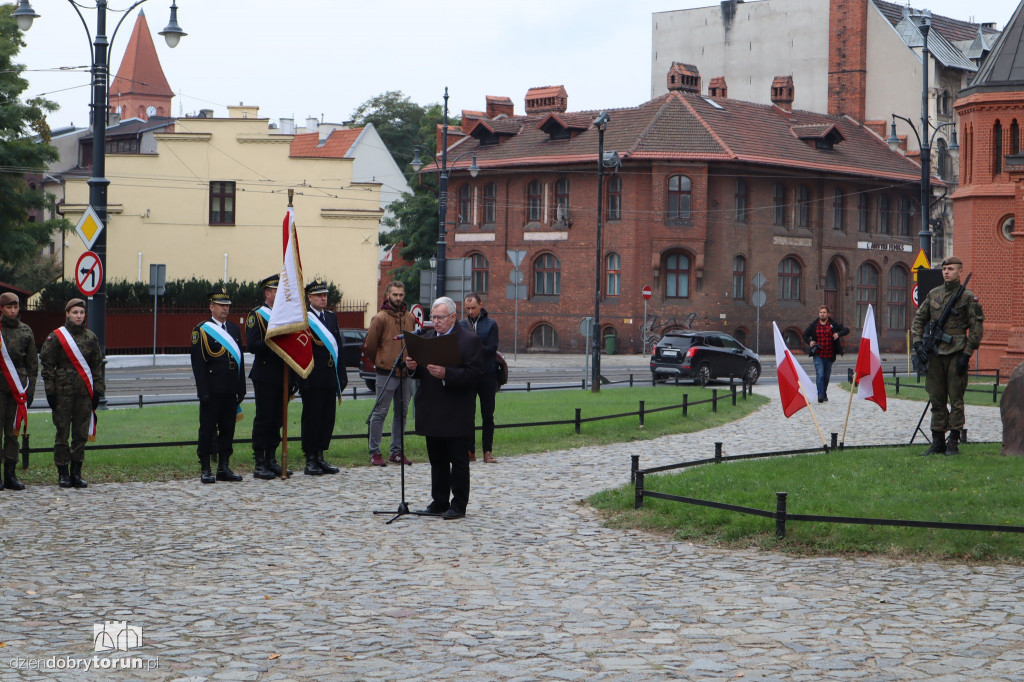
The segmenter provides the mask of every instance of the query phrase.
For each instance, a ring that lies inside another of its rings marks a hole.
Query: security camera
[[[607,124],[610,119],[607,112],[602,112],[593,122],[594,127],[599,127]]]

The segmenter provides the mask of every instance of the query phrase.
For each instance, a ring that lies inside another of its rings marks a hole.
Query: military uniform
[[[255,464],[253,477],[266,480],[280,476],[282,472],[276,460],[276,450],[281,442],[284,397],[283,393],[285,364],[282,358],[265,343],[267,324],[272,309],[266,304],[251,310],[246,319],[246,348],[254,357],[249,376],[253,384],[255,403],[255,413],[252,430],[252,444]],[[277,289],[280,275],[272,275],[261,282],[261,289]]]
[[[226,334],[234,340],[236,348],[241,349],[241,337],[239,327],[228,320],[222,324],[213,318],[194,327],[191,338],[191,362],[200,404],[199,426],[197,450],[202,472],[201,479],[204,484],[217,481],[240,481],[241,477],[228,468],[238,409],[246,393],[244,369],[244,356],[240,352],[237,362],[226,345],[217,339],[217,333]],[[231,301],[224,289],[210,293],[211,304],[230,305]],[[217,456],[217,473],[215,478],[210,471],[212,456]],[[211,330],[207,324],[217,328]]]
[[[308,475],[333,474],[340,471],[325,460],[325,453],[329,448],[335,425],[337,402],[347,384],[347,374],[341,352],[342,345],[336,315],[326,309],[318,311],[311,307],[308,313],[317,320],[325,331],[334,341],[338,349],[338,362],[336,363],[326,344],[314,330],[314,325],[311,320],[311,328],[313,343],[313,368],[309,376],[299,382],[302,400],[302,447],[306,462],[304,473]],[[316,279],[306,287],[307,296],[313,294],[328,294],[328,285],[323,280]]]
[[[4,315],[0,318],[0,334],[21,385],[26,395],[26,407],[31,406],[34,397],[37,375],[39,370],[38,357],[32,329],[17,318]],[[2,450],[3,466],[3,483],[0,487],[21,491],[25,486],[15,477],[18,451],[18,435],[15,426],[18,402],[7,381],[0,379],[0,410],[3,432],[0,436],[3,440]],[[0,298],[0,307],[19,303],[16,295],[5,292]]]
[[[83,324],[77,325],[69,317],[64,326],[84,358],[92,375],[93,391],[91,397],[88,387],[58,337],[58,330],[51,332],[43,344],[40,354],[45,393],[51,410],[55,430],[54,461],[59,473],[59,486],[64,487],[86,487],[86,483],[81,477],[81,470],[84,459],[84,447],[88,438],[95,410],[105,393],[104,356],[96,335]],[[86,307],[82,299],[71,299],[66,308],[66,313],[77,307]],[[70,449],[68,445],[69,435],[71,440]]]
[[[933,446],[926,454],[937,452],[956,453],[961,429],[965,425],[964,406],[964,395],[967,384],[966,372],[971,354],[979,347],[982,339],[984,315],[982,309],[973,292],[966,288],[955,304],[942,330],[952,337],[949,343],[940,342],[929,356],[926,378],[926,388],[932,404],[931,430],[933,434]],[[958,279],[933,288],[919,307],[912,324],[912,336],[915,347],[920,343],[928,324],[940,317],[947,303],[962,284]],[[943,265],[962,264],[959,258],[951,257],[943,261]],[[949,442],[944,441],[947,429],[950,433]]]

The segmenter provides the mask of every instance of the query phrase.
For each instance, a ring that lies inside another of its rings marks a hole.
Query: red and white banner
[[[884,380],[881,367],[881,363],[873,307],[869,303],[866,314],[855,369],[855,380],[858,384],[857,398],[874,402],[885,412],[887,407]],[[868,381],[860,381],[867,376]]]
[[[265,342],[276,353],[302,378],[308,377],[313,367],[312,335],[309,329],[306,308],[306,302],[297,234],[295,224],[294,208],[289,205],[283,223],[284,247],[284,259],[277,293],[268,324]]]
[[[25,388],[22,386],[19,375],[1,335],[0,338],[0,368],[8,385],[9,389],[17,404],[14,426],[15,433],[20,430],[22,422],[27,421],[27,396]]]
[[[74,339],[66,327],[62,326],[53,331],[88,391],[91,400],[94,396],[93,376],[91,369]],[[94,437],[96,433],[96,417],[94,409],[90,421],[88,436]]]
[[[816,386],[805,371],[795,359],[785,343],[776,323],[773,320],[776,365],[780,392],[784,413],[787,418],[809,405],[809,395],[816,394]]]

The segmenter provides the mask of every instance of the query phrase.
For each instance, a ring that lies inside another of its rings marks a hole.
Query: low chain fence
[[[788,513],[787,506],[789,496],[788,492],[775,492],[775,510],[753,508],[710,500],[663,493],[647,489],[647,477],[653,474],[699,466],[754,459],[840,451],[876,448],[901,448],[904,444],[882,444],[845,447],[838,443],[838,434],[832,432],[830,445],[821,447],[732,455],[723,455],[721,442],[715,442],[714,457],[643,469],[639,468],[639,455],[631,455],[630,483],[634,485],[634,509],[642,509],[646,498],[657,499],[729,511],[771,519],[775,521],[777,539],[785,539],[787,522],[812,522],[926,528],[977,531],[1024,533],[1024,526],[960,523],[880,518],[874,518]]]
[[[974,388],[969,384],[965,390],[965,392],[990,394],[994,404],[999,402],[1004,387],[1000,382],[1000,369],[987,369],[969,370],[967,379],[989,376],[994,376],[994,381],[989,389],[987,383],[974,382]],[[886,386],[893,386],[895,395],[899,395],[901,390],[912,389],[926,390],[926,386],[922,381],[922,374],[910,375],[899,375],[894,365],[891,372],[887,377],[895,380],[886,382]],[[847,382],[853,385],[854,377],[854,368],[847,368]],[[979,386],[986,386],[986,388],[979,388]]]

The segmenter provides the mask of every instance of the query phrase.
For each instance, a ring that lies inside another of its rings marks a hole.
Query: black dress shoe
[[[428,506],[421,510],[417,510],[417,514],[442,516],[449,509],[441,505],[437,505],[431,502]]]
[[[441,515],[445,520],[464,518],[466,514],[465,511],[461,511],[453,507],[452,506]]]

